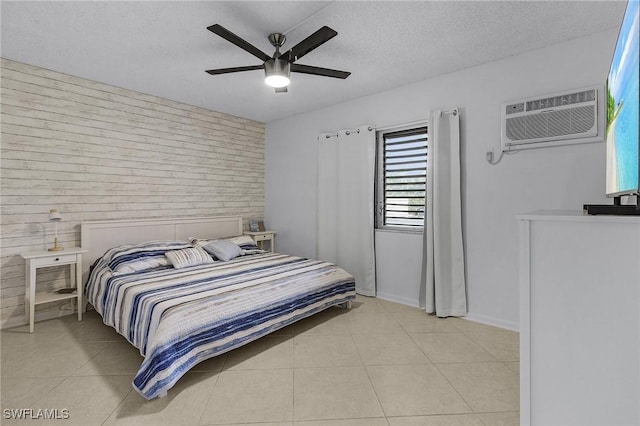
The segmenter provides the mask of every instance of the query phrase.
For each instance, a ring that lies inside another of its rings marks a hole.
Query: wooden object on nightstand
[[[32,334],[34,330],[34,313],[36,305],[51,302],[72,299],[76,299],[76,305],[78,312],[78,321],[82,321],[82,305],[83,301],[82,290],[82,254],[88,251],[77,246],[54,252],[46,250],[32,251],[21,253],[21,257],[25,259],[25,320],[29,322],[29,330]],[[36,273],[38,268],[53,267],[51,266],[70,265],[70,290],[75,288],[75,292],[46,292],[36,293]]]
[[[275,231],[265,230],[267,231],[261,231],[251,232],[253,231],[244,232],[244,235],[250,236],[255,242],[258,247],[263,250],[266,250],[264,245],[265,241],[269,241],[269,250],[266,251],[275,252],[275,246],[274,242],[275,236]]]

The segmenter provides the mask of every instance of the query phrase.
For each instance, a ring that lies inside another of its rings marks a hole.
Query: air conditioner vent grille
[[[584,134],[589,132],[596,125],[595,104],[568,109],[551,111],[516,117],[506,118],[506,135],[512,141],[517,141],[573,135]]]

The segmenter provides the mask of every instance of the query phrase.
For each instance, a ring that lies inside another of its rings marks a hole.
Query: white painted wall
[[[604,147],[602,143],[532,150],[505,157],[498,166],[490,166],[485,159],[485,151],[500,147],[500,106],[504,101],[604,83],[616,38],[616,31],[609,31],[398,88],[320,110],[267,123],[265,148],[266,218],[269,227],[278,232],[278,251],[315,257],[316,193],[316,136],[320,133],[367,124],[383,126],[424,118],[430,109],[461,107],[463,219],[466,254],[469,318],[517,329],[518,321],[517,229],[515,215],[538,209],[580,209],[583,203],[607,203],[604,194]],[[394,236],[376,235],[380,295],[410,304],[418,304],[421,252],[415,235],[399,234]],[[405,251],[404,261],[396,254]],[[357,84],[357,76],[353,75],[353,84]]]
[[[376,265],[377,297],[396,302],[419,307],[419,284],[421,276],[422,244],[422,233],[405,233],[382,230],[375,230]]]

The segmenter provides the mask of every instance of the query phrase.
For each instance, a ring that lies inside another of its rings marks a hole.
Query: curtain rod
[[[424,125],[428,125],[428,118],[423,118],[397,124],[393,124],[382,126],[368,126],[368,131],[377,130],[385,130],[411,126]],[[452,114],[453,116],[457,116],[459,112],[457,108],[445,111],[441,111],[441,116]],[[325,133],[325,138],[328,139],[332,137],[339,137],[339,132],[332,132],[330,133]],[[361,129],[349,129],[343,130],[347,136],[352,132],[359,133]]]
[[[360,133],[360,128],[355,128],[357,129],[349,129],[341,130],[342,132],[343,130],[348,137],[352,132],[355,133]],[[325,138],[327,139],[333,137],[339,137],[339,130],[338,132],[326,133],[325,134]],[[374,130],[374,126],[369,126],[366,128],[370,131]]]
[[[376,126],[376,130],[386,130],[409,126],[428,125],[428,117],[424,117],[426,118],[417,119],[406,122],[401,123],[397,123],[381,126]],[[458,109],[454,107],[454,109],[440,112],[442,117],[442,115],[451,114],[457,116],[459,113]]]

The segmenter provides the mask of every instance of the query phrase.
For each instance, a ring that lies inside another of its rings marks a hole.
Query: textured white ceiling
[[[264,122],[319,108],[583,36],[618,27],[625,7],[625,1],[367,1],[337,1],[331,2],[301,1],[254,2],[244,1],[95,1],[77,2],[65,1],[21,2],[1,1],[1,57],[125,88]],[[209,69],[261,64],[258,59],[205,29],[217,22],[270,55],[274,52],[266,37],[271,32],[287,32],[286,50],[324,25],[329,25],[339,35],[301,59],[299,63],[353,72],[344,80],[294,73],[288,94],[277,94],[264,84],[262,70],[211,76],[203,71]]]

